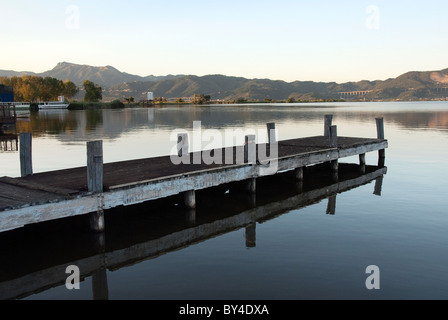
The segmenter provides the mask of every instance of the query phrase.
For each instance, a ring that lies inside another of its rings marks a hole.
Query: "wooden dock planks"
[[[261,165],[235,164],[226,164],[225,157],[227,152],[231,151],[235,162],[237,152],[242,152],[243,146],[220,149],[223,158],[222,163],[207,164],[203,162],[196,164],[195,159],[201,159],[205,151],[200,154],[189,153],[190,164],[173,165],[170,156],[166,156],[109,163],[103,164],[103,193],[95,196],[88,192],[87,179],[87,167],[83,167],[39,173],[21,178],[0,178],[0,231],[16,228],[31,222],[40,221],[39,214],[53,219],[59,215],[51,211],[51,203],[58,203],[54,210],[61,210],[59,217],[88,213],[121,205],[130,205],[183,192],[214,186],[221,184],[276,173],[272,172],[266,173]],[[337,146],[333,148],[329,147],[329,139],[326,135],[278,141],[278,171],[288,170],[334,160],[345,157],[387,148],[387,140],[379,139],[348,137],[337,137]],[[32,214],[32,219],[21,221],[20,215],[28,217]],[[6,212],[8,218],[3,220],[2,212]],[[14,217],[14,211],[19,214]],[[260,144],[257,148],[264,146]]]

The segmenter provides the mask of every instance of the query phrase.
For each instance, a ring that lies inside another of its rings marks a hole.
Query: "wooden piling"
[[[178,156],[181,157],[188,155],[189,151],[188,133],[182,133],[182,134],[178,134],[178,145],[177,143]]]
[[[327,115],[325,115],[324,124],[324,136],[329,136],[330,134],[330,129],[332,125],[332,123],[333,115],[329,114]]]
[[[30,133],[21,133],[20,136],[20,156],[21,172],[21,176],[24,177],[31,175],[33,175],[32,158],[32,134]]]
[[[244,154],[244,159],[245,163],[252,164],[256,164],[256,146],[255,142],[256,136],[254,135],[249,135],[245,137]]]
[[[267,123],[268,139],[268,144],[273,144],[277,143],[276,130],[276,128],[275,123]]]
[[[245,163],[252,164],[256,164],[256,142],[255,144],[256,136],[254,135],[249,135],[245,137],[244,154]],[[251,178],[247,180],[246,191],[250,193],[255,193],[256,191],[256,178]]]
[[[104,222],[104,198],[102,194],[103,192],[103,141],[92,141],[87,143],[87,183],[89,192],[98,194],[97,211],[90,213],[90,226],[93,231],[98,232],[103,232],[105,227]]]
[[[334,126],[329,127],[329,144],[331,148],[337,148],[338,144],[337,136],[337,126],[333,125]],[[331,161],[330,160],[331,169],[333,173],[338,171],[338,160],[336,159]]]
[[[337,126],[333,125],[334,126],[329,127],[329,143],[330,147],[334,148],[337,147]]]
[[[103,192],[103,141],[92,141],[87,143],[87,172],[88,188],[89,192],[95,193],[99,193]]]
[[[377,138],[380,139],[385,139],[384,130],[384,120],[381,116],[381,118],[376,118],[377,134]],[[378,152],[379,159],[378,160],[378,166],[382,167],[383,165],[384,167],[385,159],[385,149],[380,149]]]

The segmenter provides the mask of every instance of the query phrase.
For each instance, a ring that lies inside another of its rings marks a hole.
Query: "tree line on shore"
[[[0,84],[7,86],[12,87],[14,92],[14,101],[23,102],[54,101],[58,100],[58,96],[63,96],[68,99],[72,99],[80,90],[76,85],[76,84],[69,80],[64,81],[49,77],[45,77],[25,75],[21,76],[14,76],[10,78],[6,77],[0,77]],[[83,84],[83,88],[85,92],[84,99],[85,102],[97,102],[102,100],[102,88],[98,85],[86,79]]]

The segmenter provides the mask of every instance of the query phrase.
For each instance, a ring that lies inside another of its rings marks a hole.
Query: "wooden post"
[[[377,134],[377,138],[380,139],[385,139],[384,130],[384,119],[382,118],[376,118]],[[385,162],[385,151],[386,150],[382,149],[378,151],[379,158],[378,161],[378,166],[383,167]]]
[[[103,190],[103,141],[93,141],[87,143],[87,183],[89,192],[98,194],[98,208],[97,212],[90,213],[90,225],[92,230],[96,232],[104,232],[104,217],[103,198],[102,194]]]
[[[30,133],[21,133],[20,136],[20,156],[21,172],[21,176],[24,177],[31,175],[33,175],[32,158],[32,134]]]
[[[329,141],[330,147],[334,148],[337,147],[337,126],[334,125],[329,128]]]
[[[188,155],[189,151],[189,145],[188,138],[188,134],[184,133],[178,135],[178,142],[177,146],[178,154],[179,157],[184,157],[182,156]]]
[[[377,132],[377,138],[380,139],[384,139],[384,119],[382,118],[376,118]]]
[[[103,192],[103,141],[93,141],[87,143],[87,171],[88,187],[88,191],[94,193],[99,193]]]
[[[244,154],[244,159],[245,163],[251,164],[255,164],[256,162],[256,152],[255,135],[249,135],[245,137]]]
[[[332,123],[333,115],[329,114],[330,115],[325,115],[324,128],[324,136],[329,136],[330,134],[330,128],[332,125]]]
[[[254,135],[249,135],[245,137],[244,154],[245,163],[252,164],[256,164],[256,146],[255,142],[256,136]],[[255,193],[256,191],[256,178],[250,178],[247,182],[246,188],[247,192],[251,193]]]
[[[190,209],[192,209],[196,208],[196,201],[195,194],[195,190],[191,190],[183,193],[183,197],[185,206]]]
[[[337,148],[337,126],[331,126],[329,132],[329,144],[331,148]],[[330,161],[331,169],[333,173],[338,171],[338,159],[337,159]]]
[[[268,137],[268,144],[273,144],[277,143],[277,140],[275,128],[275,123],[267,123]]]

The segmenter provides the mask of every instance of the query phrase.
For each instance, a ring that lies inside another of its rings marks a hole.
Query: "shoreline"
[[[131,103],[115,101],[107,102],[72,102],[68,109],[72,110],[99,109],[110,108],[162,108],[168,106],[192,106],[233,105],[268,104],[298,104],[321,103],[326,103],[345,102],[349,103],[370,102],[413,102],[448,101],[448,99],[414,100],[362,100],[326,99],[322,99],[320,100],[305,100],[290,102],[285,100],[275,101],[252,100],[236,101],[210,101],[202,103],[169,101],[165,102],[156,102],[148,103],[143,101]]]

